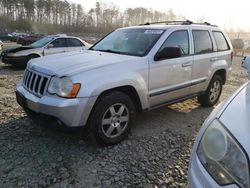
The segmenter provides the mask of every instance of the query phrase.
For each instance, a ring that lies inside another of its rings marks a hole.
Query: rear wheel
[[[210,107],[216,104],[218,101],[221,94],[222,88],[222,80],[221,76],[215,74],[211,81],[206,91],[203,95],[198,96],[198,101],[201,105],[206,107]]]
[[[132,120],[134,116],[135,110],[134,104],[130,98],[126,94],[119,92],[114,92],[105,96],[99,100],[92,113],[90,122],[90,126],[91,132],[98,143],[102,145],[110,145],[118,143],[124,139],[128,134],[132,124]]]

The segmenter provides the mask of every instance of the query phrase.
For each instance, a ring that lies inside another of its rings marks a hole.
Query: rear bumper
[[[43,116],[47,115],[51,120],[51,118],[58,121],[63,124],[70,127],[78,127],[86,125],[89,116],[92,108],[97,97],[81,98],[67,99],[54,96],[47,96],[45,95],[40,98],[30,93],[25,89],[24,88],[20,82],[17,86],[16,91],[18,93],[23,97],[25,101],[25,105],[19,103],[26,111],[29,110],[35,113],[32,114],[42,115]]]

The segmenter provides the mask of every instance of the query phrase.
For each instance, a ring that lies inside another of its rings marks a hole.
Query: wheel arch
[[[42,57],[41,56],[41,55],[37,53],[32,53],[27,56],[27,57],[32,56]]]
[[[98,102],[100,100],[105,96],[111,93],[116,91],[124,93],[129,96],[132,101],[134,104],[137,112],[141,112],[143,108],[142,105],[140,98],[136,90],[133,86],[129,85],[124,85],[126,86],[121,86],[113,88],[108,89],[101,92],[98,97],[93,107],[93,110],[95,106]]]
[[[226,70],[224,69],[220,69],[216,71],[215,72],[213,75],[214,78],[214,75],[219,75],[222,79],[223,86],[226,82],[227,77]]]

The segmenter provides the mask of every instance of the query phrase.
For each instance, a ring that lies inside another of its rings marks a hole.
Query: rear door
[[[213,72],[213,63],[217,61],[217,53],[215,49],[213,44],[214,42],[212,37],[212,33],[208,30],[207,29],[203,29],[195,30],[193,28],[192,33],[193,40],[194,46],[194,60],[192,76],[192,81],[191,92],[194,93],[198,93],[202,91],[205,91],[209,82],[211,75]]]
[[[54,40],[49,44],[47,46],[44,50],[44,55],[49,55],[53,54],[62,53],[67,51],[67,47],[68,47],[66,38],[58,38]]]
[[[159,52],[165,48],[168,47],[180,48],[181,52],[181,56],[176,58],[171,58],[163,59],[159,61],[154,60],[150,63],[149,82],[149,96],[150,106],[153,107],[173,100],[178,99],[190,94],[190,85],[192,70],[193,58],[190,54],[190,37],[188,29],[181,30],[176,30],[169,34],[167,38],[158,51]]]
[[[74,51],[81,50],[85,48],[85,46],[81,41],[76,38],[68,38],[67,40],[68,46],[67,51]]]

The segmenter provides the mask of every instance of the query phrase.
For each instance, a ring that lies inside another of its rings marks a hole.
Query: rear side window
[[[160,50],[164,49],[166,47],[179,47],[181,50],[182,56],[188,55],[189,53],[189,42],[188,31],[184,30],[179,30],[181,31],[176,31],[171,34],[163,44]]]
[[[60,39],[56,39],[51,43],[51,45],[52,43],[54,48],[67,47],[67,43],[65,38],[58,38]]]
[[[213,48],[212,41],[210,35],[208,31],[198,30],[193,30],[192,33],[193,33],[194,43],[195,54],[200,54],[209,53],[213,52]]]
[[[225,37],[222,32],[217,31],[213,31],[213,34],[215,38],[217,46],[217,50],[220,51],[222,51],[229,50],[229,46],[225,38]]]
[[[82,42],[80,40],[73,38],[69,38],[68,41],[68,46],[71,47],[75,47],[84,46]]]

